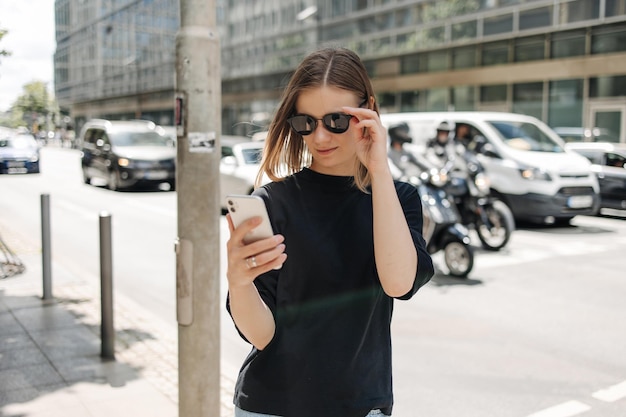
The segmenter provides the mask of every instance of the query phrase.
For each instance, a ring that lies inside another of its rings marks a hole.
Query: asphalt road
[[[626,252],[626,218],[578,217],[567,227],[522,227],[515,231],[507,248],[494,254],[477,249],[474,269],[466,281],[439,274],[410,301],[397,302],[394,316],[395,416],[464,417],[566,417],[580,415],[587,417],[622,417],[626,415],[626,275],[624,271]],[[82,276],[99,280],[99,214],[105,210],[112,215],[115,290],[131,297],[165,323],[175,326],[175,258],[173,243],[176,236],[176,192],[116,192],[83,184],[77,150],[46,148],[42,150],[42,174],[0,176],[0,220],[38,243],[40,239],[40,194],[51,195],[52,255],[56,263]],[[222,353],[235,370],[247,350],[225,312],[222,317]],[[222,217],[220,248],[224,245],[228,230]],[[441,264],[440,255],[434,255],[435,262]],[[222,304],[226,294],[222,285]]]

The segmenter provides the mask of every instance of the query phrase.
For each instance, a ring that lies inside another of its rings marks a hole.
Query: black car
[[[626,144],[622,144],[602,142],[572,142],[567,144],[567,147],[581,154],[589,159],[592,163],[592,170],[597,176],[600,188],[601,208],[608,208],[622,210],[626,210]]]
[[[82,151],[81,161],[84,183],[91,184],[93,179],[103,181],[112,191],[138,185],[158,185],[164,183],[168,183],[171,190],[175,185],[175,172],[176,150],[174,141],[162,129],[151,122],[139,120],[127,121],[111,121],[98,119],[87,122],[82,128],[79,140]]]
[[[15,131],[0,137],[0,174],[31,173],[40,173],[40,148],[34,137],[29,133],[22,133]]]

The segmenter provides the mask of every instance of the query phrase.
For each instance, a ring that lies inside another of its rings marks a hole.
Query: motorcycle
[[[461,222],[461,217],[456,206],[444,187],[448,180],[446,173],[434,168],[423,168],[419,174],[409,176],[403,175],[398,178],[410,183],[416,187],[422,202],[424,222],[423,227],[423,236],[427,245],[426,247],[430,255],[443,250],[444,261],[450,275],[461,278],[466,278],[472,270],[474,263],[474,252],[468,230]]]
[[[480,163],[475,156],[468,151],[464,157],[466,168],[465,172],[455,171],[449,172],[450,180],[445,188],[451,196],[461,216],[461,223],[476,231],[483,247],[488,250],[497,251],[506,246],[510,239],[515,226],[514,217],[509,207],[491,193],[489,179]],[[447,163],[443,170],[449,171],[450,167]]]

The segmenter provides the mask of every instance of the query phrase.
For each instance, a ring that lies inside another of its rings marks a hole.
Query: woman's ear
[[[374,96],[370,96],[369,99],[368,107],[371,109],[375,109],[375,98]]]

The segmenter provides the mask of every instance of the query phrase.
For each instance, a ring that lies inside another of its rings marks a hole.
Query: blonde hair
[[[378,108],[374,98],[373,88],[364,65],[356,53],[346,48],[324,48],[307,55],[294,72],[287,86],[283,92],[280,104],[269,127],[260,168],[256,181],[256,187],[260,186],[264,174],[273,181],[281,181],[286,177],[300,171],[304,167],[311,164],[311,155],[308,151],[302,136],[291,129],[287,121],[296,112],[295,107],[299,94],[305,90],[326,86],[334,87],[353,92],[359,97],[361,102],[366,102],[368,107],[378,113]],[[354,182],[357,187],[366,193],[371,181],[368,170],[357,157],[354,170]]]

